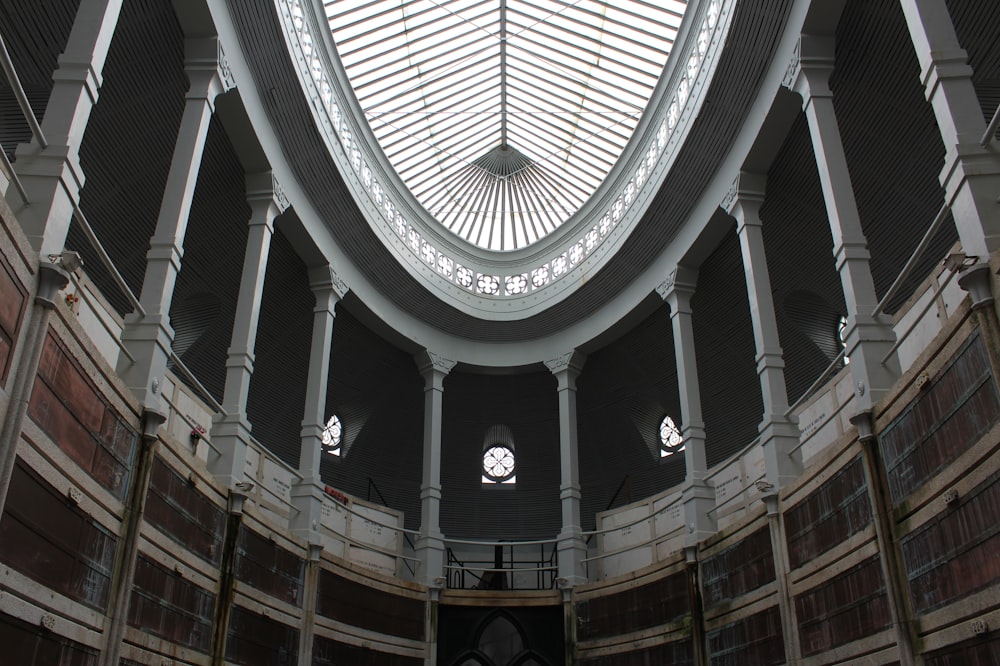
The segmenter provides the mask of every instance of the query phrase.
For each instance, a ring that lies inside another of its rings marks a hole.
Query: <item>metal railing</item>
[[[546,553],[546,542],[536,543],[538,550],[537,556],[523,555],[523,542],[482,543],[493,548],[493,559],[473,559],[459,560],[451,546],[446,549],[447,561],[445,568],[448,589],[503,590],[543,590],[555,588],[557,575],[556,544],[552,544],[551,552]]]

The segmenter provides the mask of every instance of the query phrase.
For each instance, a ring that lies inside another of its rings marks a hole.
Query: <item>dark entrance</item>
[[[564,659],[563,611],[561,606],[517,608],[503,608],[441,605],[439,609],[438,652],[438,664],[442,666],[562,666]]]

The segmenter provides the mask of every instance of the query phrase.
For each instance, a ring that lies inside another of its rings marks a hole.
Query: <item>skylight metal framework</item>
[[[602,183],[627,144],[664,67],[688,3],[684,0],[610,2],[604,0],[335,0],[324,3],[328,23],[356,96],[387,157],[407,187],[438,221],[457,235],[490,250],[515,250],[546,236],[571,216]]]

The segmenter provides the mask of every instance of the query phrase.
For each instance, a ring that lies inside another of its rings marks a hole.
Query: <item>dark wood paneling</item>
[[[382,652],[372,649],[351,645],[323,637],[315,636],[313,644],[313,655],[312,662],[313,666],[339,666],[343,664],[352,664],[370,666],[420,666],[425,663],[423,659]]]
[[[903,559],[914,608],[917,614],[922,614],[988,586],[1000,579],[1000,472],[996,472],[961,500],[953,508],[947,509],[923,526],[901,540]]]
[[[225,531],[225,512],[196,489],[190,482],[171,468],[161,458],[156,458],[153,465],[145,512],[145,520],[175,541],[215,566],[219,566],[222,553],[222,541]]]
[[[747,593],[775,580],[774,560],[769,528],[765,527],[753,533],[734,546],[728,548],[705,560],[702,564],[703,595],[705,606],[710,608],[725,600],[729,600]]]
[[[582,659],[577,663],[581,666],[693,666],[694,662],[693,649],[690,639],[685,641],[677,641],[645,649],[611,655]]]
[[[112,571],[118,542],[117,538],[74,505],[27,467],[18,462],[13,471],[4,513],[0,519],[0,561],[45,586],[89,606],[102,610],[107,606]]]
[[[893,504],[898,505],[927,480],[955,459],[981,437],[1000,418],[1000,401],[982,335],[978,330],[925,390],[907,407],[905,411],[878,435]]]
[[[416,640],[424,640],[424,601],[389,593],[345,578],[326,570],[320,570],[316,611],[319,615],[354,626],[390,635]]]
[[[256,614],[241,607],[234,606],[231,613],[226,645],[225,658],[232,663],[247,666],[293,666],[297,665],[298,630],[261,615]]]
[[[709,632],[707,638],[711,666],[745,666],[750,663],[759,666],[767,666],[785,663],[784,647],[780,615],[777,605]]]
[[[207,654],[209,650],[212,633],[211,625],[215,596],[207,591],[188,581],[178,574],[141,555],[137,561],[127,620],[130,625],[175,644],[191,648]]]
[[[678,620],[690,612],[687,574],[683,571],[665,577],[643,586],[579,602],[576,606],[578,639],[583,640],[616,635],[665,624]]]
[[[2,654],[0,662],[14,666],[97,666],[98,651],[53,633],[38,625],[31,625],[19,619],[0,612],[0,650]]]
[[[5,257],[0,256],[0,386],[5,385],[10,364],[15,348],[16,340],[25,309],[25,304],[27,297],[27,292],[16,278]]]
[[[291,605],[301,606],[304,570],[304,560],[251,530],[241,524],[237,545],[235,568],[235,578]]]
[[[784,519],[790,567],[797,568],[867,527],[872,522],[872,513],[862,461],[859,455],[808,496],[785,512]]]
[[[995,666],[1000,663],[1000,637],[994,634],[971,639],[927,653],[923,657],[925,666]]]
[[[891,625],[891,616],[880,559],[877,555],[840,573],[825,583],[794,598],[799,627],[802,655],[809,656],[872,634]]]
[[[134,428],[107,402],[70,353],[51,332],[44,345],[35,383],[29,403],[28,414],[54,442],[101,485],[119,499],[123,499],[127,489],[138,437]]]

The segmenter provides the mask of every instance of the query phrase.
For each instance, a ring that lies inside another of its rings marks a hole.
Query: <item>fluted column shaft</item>
[[[802,470],[801,456],[797,449],[800,436],[797,424],[787,416],[788,400],[784,374],[784,364],[765,252],[762,224],[759,211],[764,199],[765,176],[757,174],[741,173],[732,189],[732,197],[727,203],[727,210],[736,219],[756,348],[756,359],[764,410],[762,422],[759,426],[767,481],[779,488],[798,476]]]
[[[878,303],[869,262],[870,256],[861,225],[828,80],[833,68],[833,39],[803,35],[800,41],[799,60],[793,86],[801,96],[809,127],[834,244],[833,250],[843,289],[847,310],[847,325],[845,331],[846,350],[855,387],[856,409],[860,411],[870,408],[889,391],[900,374],[899,364],[895,353],[889,353],[896,338],[887,315],[872,316]]]
[[[37,140],[17,147],[15,168],[30,200],[30,206],[23,206],[15,211],[23,230],[34,248],[45,258],[62,252],[73,215],[74,202],[78,202],[85,178],[79,163],[79,150],[92,111],[97,102],[103,79],[103,70],[122,6],[122,0],[82,0],[64,52],[59,56],[57,69],[53,74],[53,86],[41,125],[48,146],[43,148]]]
[[[270,172],[247,175],[247,200],[251,208],[247,242],[230,346],[226,364],[226,379],[222,404],[225,413],[217,417],[212,429],[212,438],[219,455],[209,460],[209,469],[228,488],[243,479],[246,461],[246,449],[250,442],[251,427],[246,414],[247,402],[254,364],[254,351],[266,270],[275,217],[288,207]]]
[[[558,536],[557,555],[558,577],[564,580],[564,587],[570,587],[587,582],[587,573],[584,560],[587,554],[586,545],[583,539],[581,524],[578,437],[576,393],[576,381],[586,360],[579,352],[572,352],[544,363],[557,379],[559,419],[560,480],[561,530]]]
[[[416,551],[421,567],[420,580],[434,587],[440,587],[440,581],[445,575],[445,553],[444,536],[440,528],[440,507],[442,495],[441,480],[441,466],[443,423],[443,402],[444,380],[456,363],[425,350],[416,356],[417,368],[425,380],[424,397],[424,415],[422,477],[420,490],[421,510],[420,534],[416,543]]]
[[[128,316],[122,338],[136,360],[120,359],[118,372],[147,409],[161,409],[159,391],[170,355],[174,332],[169,322],[169,312],[183,253],[183,246],[189,215],[215,99],[221,93],[233,86],[216,38],[186,41],[186,70],[191,81],[154,234],[151,241],[140,299],[145,315],[134,313]]]
[[[697,281],[697,271],[678,265],[671,275],[657,290],[670,307],[679,393],[686,476],[682,491],[686,530],[685,547],[692,548],[716,532],[716,522],[713,511],[715,507],[715,492],[706,480],[708,474],[705,433],[702,412],[691,301]]]
[[[968,54],[961,48],[946,3],[942,0],[901,0],[902,9],[921,70],[921,80],[937,121],[945,148],[945,164],[940,176],[964,251],[984,262],[1000,248],[1000,209],[997,205],[997,194],[1000,190],[1000,159],[995,150],[989,150],[980,144],[986,128],[978,97],[972,82],[972,69],[968,64]]]
[[[292,531],[307,539],[316,539],[315,533],[321,523],[323,487],[320,470],[322,455],[322,435],[327,416],[326,408],[336,304],[346,295],[347,288],[328,264],[309,270],[310,286],[315,297],[315,304],[304,410],[300,440],[299,472],[301,479],[292,489],[292,502],[297,510],[292,521]]]

